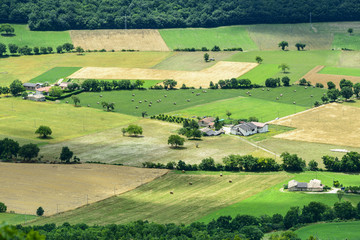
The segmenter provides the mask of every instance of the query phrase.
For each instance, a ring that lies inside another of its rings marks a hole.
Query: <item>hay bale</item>
[[[305,86],[305,89],[307,89],[307,86]]]
[[[185,173],[185,170],[182,170],[182,173]]]
[[[250,96],[252,96],[251,92],[249,95]]]
[[[133,102],[134,102],[134,99],[130,100]]]
[[[293,102],[293,104],[296,104],[296,102]]]
[[[150,104],[152,104],[152,101],[150,101]]]
[[[89,107],[90,107],[90,104],[86,105]]]
[[[280,97],[284,96],[282,95],[284,94],[280,94]]]
[[[135,96],[134,92],[132,95],[133,96]]]
[[[168,95],[164,95],[165,99],[167,96]]]
[[[232,180],[229,180],[229,183],[232,183]]]
[[[192,95],[194,92],[195,91],[192,91]]]
[[[97,104],[100,104],[98,101]]]
[[[170,191],[170,194],[174,194],[173,191]]]
[[[296,90],[293,91],[296,92]]]
[[[312,98],[313,96],[314,95],[309,96]]]
[[[194,183],[190,182],[189,181],[189,185],[192,185]]]
[[[187,102],[190,102],[190,99],[187,99]]]
[[[68,101],[65,102],[68,103]]]
[[[147,102],[146,98],[144,101],[145,102]]]
[[[139,101],[139,103],[142,103],[142,101]]]
[[[175,105],[176,105],[176,102],[172,103]]]
[[[151,104],[147,105],[150,107],[153,105]]]
[[[100,95],[100,99],[102,96],[103,95]]]
[[[262,92],[263,91],[266,89],[262,88]]]
[[[222,175],[224,174],[220,173],[220,177],[224,176]]]
[[[138,106],[136,106],[136,109],[138,109]]]
[[[267,90],[268,91],[270,91],[269,87]]]
[[[276,97],[276,100],[279,100],[279,97]]]

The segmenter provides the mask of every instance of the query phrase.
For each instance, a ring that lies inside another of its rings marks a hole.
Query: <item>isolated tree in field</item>
[[[283,86],[290,86],[290,78],[286,76],[284,76],[281,80],[283,84]]]
[[[74,106],[77,107],[80,102],[80,99],[76,96],[74,95],[71,97],[74,103]]]
[[[284,41],[280,41],[282,42],[278,43],[278,47],[281,47],[282,50],[285,50],[286,47],[288,47],[288,42]]]
[[[283,71],[283,73],[286,73],[288,69],[289,71],[290,68],[287,64],[283,63],[281,64],[277,67]]]
[[[226,114],[228,117],[229,120],[231,118],[229,117],[233,114],[229,111],[227,111]]]
[[[143,113],[142,111],[142,116],[143,118],[148,115],[146,111],[144,111]]]
[[[41,207],[39,207],[36,212],[36,215],[39,216],[43,216],[44,212],[44,209]]]
[[[10,53],[12,54],[16,54],[18,50],[19,47],[15,44],[8,44],[8,48]]]
[[[76,51],[78,55],[82,55],[84,53],[84,49],[82,47],[78,46],[79,47],[76,47],[75,51]]]
[[[0,56],[1,56],[6,53],[6,49],[7,49],[5,44],[1,43],[0,44]]]
[[[56,48],[57,53],[62,53],[63,51],[63,45],[62,47],[61,45]]]
[[[260,56],[256,56],[256,58],[255,59],[258,64],[260,64],[264,61],[263,60]]]
[[[10,85],[10,91],[13,96],[19,96],[21,93],[25,91],[25,88],[20,80],[14,80]]]
[[[144,132],[143,131],[142,127],[137,125],[132,124],[130,125],[126,128],[126,132],[131,135],[134,136],[140,135]]]
[[[62,49],[68,52],[69,52],[74,49],[74,48],[73,44],[69,43],[65,43],[64,45],[63,43]]]
[[[340,92],[342,97],[343,97],[347,100],[352,97],[354,93],[353,92],[352,88],[350,87],[343,87]]]
[[[327,82],[328,89],[335,89],[336,87],[336,86],[332,81],[328,81],[330,82]]]
[[[327,95],[331,101],[336,101],[337,98],[341,95],[339,90],[337,89],[329,89],[327,93]]]
[[[0,213],[2,213],[6,212],[7,208],[7,207],[4,203],[0,202]]]
[[[347,33],[348,31],[349,35],[352,35],[353,31],[353,28],[348,28]]]
[[[54,86],[50,88],[49,92],[49,96],[54,97],[60,97],[62,95],[63,91],[60,86]]]
[[[209,55],[210,54],[206,53],[204,55],[204,61],[207,62],[209,61]]]
[[[115,103],[108,103],[104,101],[100,104],[102,104],[103,108],[106,108],[106,111],[110,112],[110,111],[114,110],[115,106]]]
[[[170,143],[171,147],[178,148],[179,146],[183,146],[184,145],[185,139],[178,135],[171,135],[170,137],[169,135],[168,142],[169,145]]]
[[[5,25],[0,26],[0,32],[5,32],[6,35],[10,35],[14,34],[15,30],[12,26],[8,24],[3,24]]]
[[[177,84],[178,83],[174,80],[170,79],[166,80],[164,80],[163,83],[165,89],[173,89]]]
[[[296,43],[295,45],[298,51],[303,50],[304,50],[304,49],[306,46],[306,44],[300,43]]]
[[[360,89],[360,83],[356,83],[356,85],[355,83],[353,87],[354,93],[355,94],[356,94],[357,99],[359,97]]]
[[[52,131],[50,127],[41,125],[35,132],[35,133],[40,135],[41,138],[48,138],[46,137],[52,134]]]
[[[70,150],[67,146],[63,146],[65,147],[62,147],[62,150],[60,154],[60,160],[62,161],[66,161],[64,162],[69,163],[71,159],[73,156],[73,152],[71,151]]]
[[[344,191],[340,190],[337,191],[337,196],[339,200],[340,203],[344,195]]]
[[[3,140],[0,140],[0,159],[10,160],[12,157],[16,157],[20,148],[19,144],[18,142],[8,138],[4,138]]]
[[[19,156],[24,158],[24,161],[30,162],[32,158],[33,158],[37,157],[40,150],[38,146],[36,144],[30,143],[22,146],[19,150]]]

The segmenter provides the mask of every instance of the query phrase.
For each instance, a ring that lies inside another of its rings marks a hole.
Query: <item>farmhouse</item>
[[[309,182],[310,183],[302,182],[297,182],[296,180],[292,180],[288,182],[288,190],[291,191],[304,191],[319,192],[323,191],[323,185],[322,185],[320,180],[316,179],[314,179]]]
[[[248,122],[243,122],[243,123],[233,126],[230,131],[231,134],[238,135],[247,136],[252,135],[258,133],[263,133],[268,131],[268,126],[266,123],[252,122],[246,123]]]
[[[47,95],[49,93],[51,86],[47,86],[49,87],[44,87],[36,89],[37,94],[41,94],[39,93]]]
[[[224,132],[223,130],[217,131],[215,131],[209,128],[204,128],[200,129],[200,130],[204,136],[218,136],[225,133]]]
[[[208,117],[204,118],[200,120],[199,121],[198,123],[200,127],[202,127],[213,128],[214,126],[214,124],[215,118],[211,117]]]
[[[24,83],[23,86],[24,86],[26,90],[35,90],[43,86],[42,85],[41,83]]]
[[[38,92],[37,93],[28,95],[27,98],[28,100],[37,101],[45,101],[45,96],[42,94]]]

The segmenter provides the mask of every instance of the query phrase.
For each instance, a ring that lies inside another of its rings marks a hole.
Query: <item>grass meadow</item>
[[[30,80],[29,82],[34,83],[43,83],[47,82],[50,84],[56,83],[59,79],[64,78],[64,79],[80,69],[82,68],[80,67],[54,67],[48,71]]]
[[[264,85],[267,78],[271,78],[275,76],[280,73],[280,69],[278,68],[278,64],[268,64],[264,63],[266,64],[261,64],[251,70],[243,75],[240,76],[239,79],[250,79],[253,84],[255,84]]]
[[[355,185],[360,185],[360,178],[356,175],[344,174],[340,173],[320,172],[304,172],[306,173],[290,174],[288,179],[257,194],[244,200],[214,212],[210,213],[210,214],[199,219],[199,221],[208,222],[221,216],[229,215],[233,217],[239,214],[248,214],[258,216],[266,214],[271,215],[277,213],[284,215],[293,206],[297,206],[301,207],[313,201],[321,202],[332,206],[338,199],[336,194],[310,194],[302,192],[281,192],[280,190],[289,180],[294,179],[298,181],[303,181],[307,182],[315,178],[320,179],[324,185],[332,186],[332,180],[339,180],[344,186]],[[349,201],[356,205],[360,200],[360,196],[358,195],[345,194],[342,201]]]
[[[324,74],[342,75],[353,76],[360,76],[360,68],[348,68],[330,67],[326,67],[324,68],[317,73]]]
[[[147,184],[141,186],[129,192],[77,209],[47,218],[42,218],[30,224],[38,224],[53,223],[60,224],[64,222],[68,222],[72,224],[78,223],[97,224],[124,223],[139,220],[147,220],[151,222],[164,223],[180,223],[189,224],[199,218],[199,216],[203,216],[237,202],[241,201],[258,193],[273,185],[283,181],[289,177],[286,173],[252,174],[231,174],[221,177],[217,174],[182,174],[170,173]],[[249,182],[251,182],[252,188],[247,187]],[[175,194],[169,194],[171,190]],[[233,183],[228,183],[230,179]],[[193,185],[188,185],[190,181]]]
[[[7,45],[11,43],[11,44],[15,44],[21,47],[26,45],[30,47],[53,47],[54,52],[56,52],[56,47],[65,43],[72,43],[69,32],[67,31],[30,31],[27,25],[21,24],[11,24],[15,30],[15,36],[10,36],[0,35],[0,42]]]
[[[222,49],[226,48],[241,47],[245,51],[258,49],[256,45],[251,39],[247,30],[244,26],[229,26],[231,27],[207,28],[197,28],[175,29],[169,29],[159,30],[161,35],[168,47],[172,49],[181,48],[197,48],[206,47],[210,49],[216,45]]]
[[[352,240],[359,239],[359,235],[360,221],[353,221],[349,222],[344,222],[322,223],[314,224],[307,226],[303,227],[295,231],[298,236],[299,237],[304,240],[308,239],[312,235],[318,239],[337,240]]]
[[[21,214],[7,213],[0,213],[0,224],[4,222],[10,225],[23,224],[29,221],[34,220],[38,217],[34,215]]]
[[[360,50],[360,34],[354,34],[350,35],[347,33],[338,33],[334,34],[334,39],[332,44],[332,48],[336,49],[340,49],[345,48],[353,50]]]
[[[1,59],[0,72],[0,86],[10,85],[13,80],[18,79],[23,82],[27,82],[32,79],[46,72],[55,67],[128,67],[149,68],[157,64],[166,58],[173,55],[173,53],[169,52],[98,52],[96,53],[86,53],[80,56],[75,53],[54,54],[26,56],[3,58]]]

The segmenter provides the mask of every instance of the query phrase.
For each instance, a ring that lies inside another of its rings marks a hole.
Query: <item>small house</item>
[[[253,123],[249,123],[245,122],[240,124],[239,124],[232,127],[230,131],[231,134],[238,135],[247,136],[252,135],[256,133],[257,133],[257,127]]]
[[[204,136],[218,136],[225,133],[223,130],[215,131],[209,128],[204,128],[200,129],[200,130]]]
[[[35,90],[43,86],[42,85],[41,83],[24,83],[23,86],[24,86],[26,90]]]
[[[323,185],[322,185],[320,180],[314,179],[309,182],[310,183],[303,182],[299,182],[295,180],[292,180],[288,182],[288,190],[291,191],[304,191],[319,192],[323,191]]]
[[[268,124],[266,123],[254,122],[250,122],[253,124],[257,127],[257,133],[263,133],[268,132]]]
[[[27,96],[28,101],[29,100],[36,101],[45,101],[45,96],[43,94],[37,93],[35,94],[31,94]]]
[[[211,117],[207,117],[205,118],[204,118],[200,120],[199,121],[198,123],[200,127],[202,127],[213,128],[215,123],[214,124],[215,118]]]
[[[48,95],[49,92],[51,88],[51,86],[47,86],[49,87],[44,87],[36,89],[36,94],[43,94]]]

